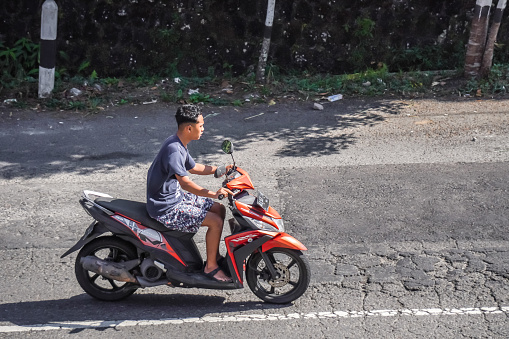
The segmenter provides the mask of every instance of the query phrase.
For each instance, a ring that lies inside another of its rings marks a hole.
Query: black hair
[[[199,106],[191,104],[184,104],[177,109],[175,116],[178,126],[185,123],[197,123],[198,121],[198,117],[203,114],[202,113],[201,109]]]

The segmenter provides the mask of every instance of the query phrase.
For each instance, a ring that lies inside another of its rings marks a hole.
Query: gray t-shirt
[[[175,175],[184,176],[188,176],[187,171],[195,167],[195,161],[190,155],[187,149],[176,135],[172,135],[163,143],[159,152],[155,158],[148,172],[147,179],[147,212],[152,218],[156,218],[165,215],[177,204],[182,201],[183,195],[180,185]]]

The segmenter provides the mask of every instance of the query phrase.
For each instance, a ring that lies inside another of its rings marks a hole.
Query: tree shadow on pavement
[[[336,115],[337,124],[327,127],[318,128],[318,131],[313,133],[313,128],[304,128],[297,130],[295,134],[286,136],[286,145],[277,152],[276,155],[282,157],[320,156],[339,153],[340,151],[348,148],[356,142],[355,133],[340,133],[337,131],[368,125],[373,125],[385,119],[378,115],[370,115],[350,116]]]
[[[5,179],[45,177],[61,173],[81,175],[105,172],[127,166],[147,166],[153,159],[163,141],[177,129],[173,116],[177,105],[153,107],[144,113],[144,107],[127,108],[102,115],[85,117],[45,115],[32,113],[18,114],[14,118],[3,117],[0,127],[0,177]],[[311,104],[302,102],[272,106],[254,105],[237,109],[231,106],[218,108],[213,106],[203,108],[205,119],[205,133],[201,141],[193,143],[191,150],[193,156],[202,155],[206,158],[210,155],[216,155],[223,139],[229,138],[235,141],[236,150],[251,149],[251,143],[263,141],[270,142],[279,141],[274,155],[281,158],[294,157],[321,156],[340,153],[358,141],[353,129],[363,126],[372,126],[384,121],[382,114],[398,114],[404,104],[399,101],[369,100],[353,99],[326,104],[323,111],[313,110]]]
[[[323,111],[313,110],[308,103],[303,103],[291,105],[282,105],[278,107],[255,106],[244,110],[235,117],[235,127],[228,130],[228,137],[236,141],[235,146],[239,151],[251,148],[250,143],[264,141],[270,142],[277,141],[283,142],[283,146],[276,149],[275,156],[282,158],[287,157],[317,157],[339,153],[355,144],[357,140],[354,129],[363,126],[373,126],[386,120],[380,113],[395,115],[399,113],[405,104],[401,102],[355,100],[357,101],[339,102],[330,103]],[[216,127],[211,134],[220,135],[225,132]],[[216,137],[213,142],[220,144],[220,140]],[[222,119],[219,114],[215,119]]]

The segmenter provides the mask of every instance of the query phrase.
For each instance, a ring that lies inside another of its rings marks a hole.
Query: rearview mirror
[[[233,144],[228,140],[223,141],[223,142],[221,147],[223,152],[227,154],[232,154],[233,152]]]

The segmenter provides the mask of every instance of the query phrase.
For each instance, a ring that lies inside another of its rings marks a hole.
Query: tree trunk
[[[499,0],[494,15],[493,20],[488,37],[481,66],[480,73],[480,77],[487,77],[491,68],[493,59],[494,47],[498,33],[502,18],[504,10],[506,6],[507,0]]]
[[[470,36],[468,43],[465,61],[464,77],[478,77],[485,45],[486,41],[487,29],[489,20],[489,16],[492,0],[477,0],[471,25]]]
[[[265,79],[265,69],[268,55],[270,46],[271,38],[272,27],[274,15],[275,1],[277,0],[268,0],[266,20],[265,24],[264,37],[260,54],[256,75],[256,83],[263,83]]]

